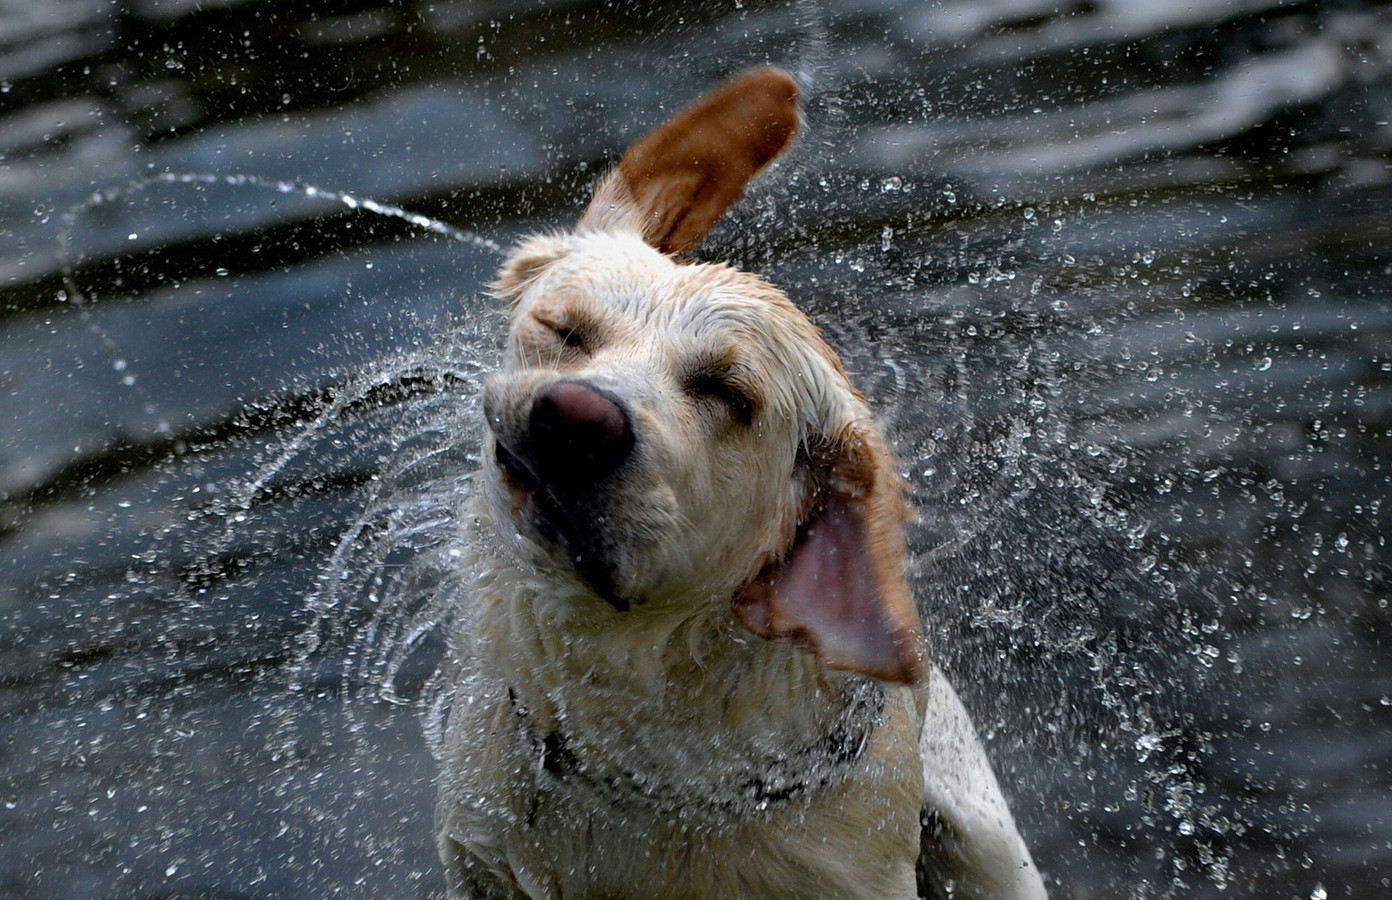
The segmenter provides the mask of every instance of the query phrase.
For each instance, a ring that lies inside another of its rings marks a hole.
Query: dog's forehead
[[[752,354],[762,348],[778,355],[821,343],[817,330],[780,291],[753,274],[719,264],[683,264],[651,248],[637,236],[618,232],[570,236],[567,249],[532,286],[526,306],[539,303],[613,322],[635,326],[647,339],[664,338],[669,341],[713,348],[734,343]]]

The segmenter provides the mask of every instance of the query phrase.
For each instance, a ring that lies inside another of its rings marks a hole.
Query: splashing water
[[[929,293],[858,255],[847,278],[886,286],[849,304],[832,287],[801,282],[795,259],[780,277],[803,298],[888,422],[921,514],[911,541],[916,551],[912,575],[939,660],[987,716],[978,725],[1007,759],[1006,780],[1029,786],[1033,769],[1067,760],[1069,802],[1078,815],[1114,815],[1137,840],[1174,844],[1156,869],[1183,884],[1192,865],[1211,883],[1227,883],[1232,821],[1277,832],[1256,810],[1234,811],[1205,798],[1200,773],[1212,754],[1211,738],[1195,725],[1183,698],[1206,685],[1182,661],[1205,656],[1208,642],[1192,597],[1199,573],[1183,560],[1168,559],[1124,499],[1126,480],[1145,459],[1125,442],[1104,440],[1069,411],[1084,368],[1106,367],[1099,350],[1067,351],[1078,333],[1100,340],[1127,327],[1128,316],[1074,312],[1007,271],[1005,259],[985,260],[1001,314],[954,308],[949,295]],[[203,532],[182,523],[159,537],[195,544],[205,560],[236,554],[251,535],[274,540],[315,493],[302,486],[351,482],[350,501],[313,565],[313,584],[298,596],[300,630],[283,664],[292,693],[368,695],[422,711],[427,740],[437,750],[444,713],[462,686],[451,682],[441,635],[467,625],[464,597],[475,574],[465,566],[458,515],[478,464],[481,430],[476,387],[499,336],[493,323],[477,317],[424,350],[393,356],[307,399],[300,414],[202,514]],[[902,253],[918,235],[903,226],[881,253]],[[363,713],[347,702],[343,714],[354,723]],[[197,600],[186,584],[170,595]],[[494,252],[497,245],[470,238],[470,244]],[[1141,810],[1139,823],[1128,820],[1126,806]],[[1023,715],[1034,722],[1024,730],[1011,720]]]
[[[233,471],[183,520],[172,521],[147,535],[150,548],[183,547],[193,558],[170,569],[165,548],[135,554],[140,564],[128,577],[130,596],[160,596],[169,607],[206,605],[208,579],[226,579],[227,559],[251,560],[285,552],[284,541],[298,518],[316,519],[312,503],[337,480],[350,486],[352,497],[347,514],[326,520],[337,536],[314,567],[313,587],[300,592],[296,618],[305,622],[282,665],[291,693],[366,691],[392,704],[421,704],[419,687],[401,688],[403,677],[416,683],[439,654],[430,644],[441,627],[455,622],[469,574],[447,560],[457,552],[455,516],[478,465],[481,421],[475,392],[498,340],[489,315],[461,325],[423,349],[380,359],[363,371],[341,373],[322,389],[270,397],[249,406],[239,427],[254,435],[269,430],[271,440],[255,454],[249,471]],[[78,265],[69,247],[73,228],[92,210],[126,201],[157,186],[251,188],[335,202],[348,209],[400,220],[420,230],[500,256],[504,249],[491,239],[388,204],[306,184],[243,174],[161,173],[97,191],[63,213],[58,255],[66,302],[75,307],[113,359],[121,355],[117,343],[90,314],[95,296],[78,284]],[[287,720],[280,725],[283,754],[294,755],[296,724]],[[451,692],[441,689],[429,694],[443,704]],[[351,723],[356,706],[343,704]],[[235,578],[224,588],[231,601]],[[293,551],[314,558],[308,547]]]
[[[1285,879],[1313,897],[1336,893],[1335,882],[1304,877],[1302,793],[1244,754],[1301,755],[1296,713],[1283,720],[1269,710],[1304,703],[1300,639],[1325,632],[1351,646],[1349,596],[1386,594],[1376,476],[1345,491],[1340,476],[1381,457],[1357,457],[1360,427],[1378,441],[1378,413],[1341,408],[1338,393],[1374,407],[1388,371],[1384,349],[1363,350],[1368,372],[1354,369],[1337,333],[1351,316],[1364,334],[1385,335],[1385,312],[1354,289],[1348,308],[1279,291],[1316,273],[1263,255],[1272,199],[1256,188],[1167,181],[1152,198],[1133,181],[1050,182],[1040,196],[1009,196],[1010,173],[1077,141],[1073,103],[967,126],[910,95],[936,63],[925,55],[885,77],[878,157],[821,158],[828,139],[784,167],[800,183],[786,195],[756,191],[730,246],[710,248],[783,284],[825,329],[888,424],[916,502],[914,579],[937,656],[969,700],[1018,806],[1097,894],[1175,896]],[[246,616],[284,612],[284,633],[258,623],[254,651],[226,668],[266,666],[275,702],[358,691],[425,714],[428,740],[457,686],[443,682],[439,633],[458,627],[466,585],[457,515],[479,457],[477,383],[497,345],[496,325],[477,315],[425,349],[375,354],[370,365],[330,372],[329,385],[250,401],[215,449],[159,473],[201,504],[134,553],[120,603],[153,596],[167,619],[151,656],[184,656],[213,668],[247,623],[199,632],[182,620],[219,605],[252,608],[239,591],[284,599]],[[241,175],[163,174],[95,193],[67,211],[60,243],[63,289],[138,393],[144,383],[95,316],[68,238],[79,217],[157,187],[245,189],[301,197],[390,218],[492,255],[495,242],[377,201],[297,183]],[[805,29],[798,74],[810,86],[834,63],[837,33]],[[1103,134],[1153,111],[1146,93],[1136,109],[1103,104],[1084,130]],[[281,720],[275,765],[302,779],[295,722]],[[1358,240],[1340,244],[1336,217],[1328,232],[1339,272],[1369,250]],[[829,101],[809,115],[863,119],[874,103]],[[363,741],[372,703],[341,704]],[[1180,148],[1192,131],[1167,125],[1161,147]],[[1291,474],[1327,449],[1325,474]],[[707,41],[707,64],[723,64],[728,45]],[[822,19],[811,3],[797,3],[797,18]],[[959,96],[931,80],[928,76],[928,97]],[[1374,595],[1366,621],[1385,621]],[[689,76],[685,54],[667,71]],[[946,182],[922,173],[946,163]],[[984,80],[960,95],[990,94]],[[1333,528],[1341,502],[1355,509]],[[101,601],[80,612],[100,620]]]
[[[224,4],[66,4],[67,16],[0,11],[0,56],[7,60],[0,185],[8,241],[0,255],[0,399],[10,428],[0,443],[0,572],[6,719],[0,881],[27,895],[427,896],[441,883],[429,832],[435,769],[420,730],[460,686],[438,682],[464,579],[457,508],[478,455],[477,379],[497,352],[497,319],[470,301],[498,248],[353,195],[252,176],[152,175],[92,195],[91,181],[220,164],[209,159],[356,189],[503,236],[513,228],[554,225],[635,128],[737,65],[780,62],[806,87],[807,138],[749,197],[705,255],[768,275],[821,324],[886,423],[918,505],[913,576],[936,655],[971,707],[1020,822],[1058,897],[1383,896],[1392,872],[1387,823],[1392,479],[1387,18],[1379,4],[1257,2],[837,4],[781,2],[651,6],[617,19],[605,3],[542,3],[492,18],[465,4],[419,4],[419,16],[376,2],[331,18],[302,5],[263,16],[225,15]]]

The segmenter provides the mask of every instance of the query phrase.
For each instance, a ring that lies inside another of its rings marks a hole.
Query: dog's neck
[[[607,766],[597,772],[572,750],[564,730],[539,728],[528,707],[518,701],[514,692],[508,690],[510,724],[532,760],[533,778],[549,787],[611,800],[617,797],[648,806],[664,817],[712,821],[746,821],[750,816],[809,798],[815,791],[844,779],[860,760],[884,708],[885,696],[877,684],[866,683],[831,727],[818,740],[759,759],[741,759],[739,765],[711,773],[690,771],[663,778],[660,773]]]
[[[720,598],[710,598],[693,610],[637,608],[620,613],[594,596],[558,596],[553,582],[526,573],[503,555],[482,559],[479,633],[490,636],[478,649],[481,664],[505,686],[520,740],[529,743],[539,777],[589,783],[645,796],[657,806],[705,805],[714,812],[759,809],[795,799],[840,777],[858,758],[885,705],[884,688],[872,679],[832,671],[789,641],[766,641],[747,632]]]

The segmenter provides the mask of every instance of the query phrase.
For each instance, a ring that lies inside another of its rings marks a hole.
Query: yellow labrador
[[[1046,894],[964,710],[924,651],[920,620],[904,574],[904,490],[869,409],[814,326],[775,287],[733,268],[680,261],[797,130],[796,86],[786,73],[763,68],[733,80],[638,142],[601,184],[574,231],[526,239],[505,263],[494,287],[512,315],[503,366],[484,386],[489,434],[480,490],[464,517],[477,578],[472,619],[452,640],[458,683],[446,728],[436,827],[452,896],[491,898],[910,898],[922,896],[1041,898]]]

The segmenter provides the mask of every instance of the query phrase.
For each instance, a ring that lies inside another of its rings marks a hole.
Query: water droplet
[[[1310,900],[1327,900],[1327,889],[1318,881],[1310,893]]]
[[[224,267],[220,267],[215,270],[215,274],[220,277],[224,277],[229,274],[229,270]]]

